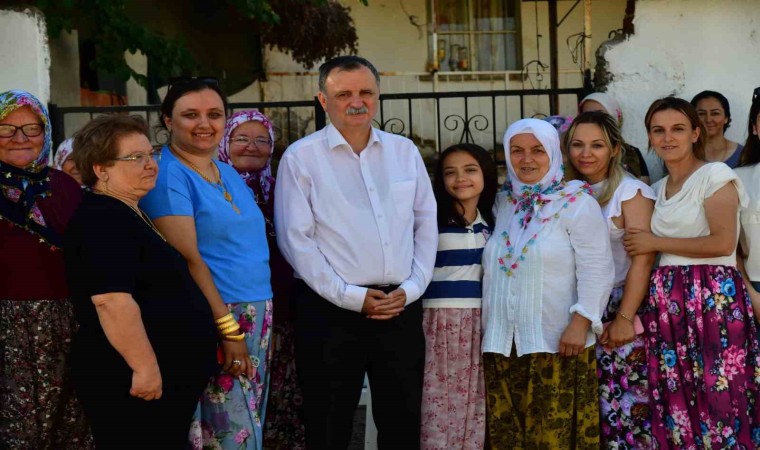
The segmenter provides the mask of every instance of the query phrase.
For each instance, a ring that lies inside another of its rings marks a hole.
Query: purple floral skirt
[[[648,372],[653,435],[655,448],[676,448],[680,449],[725,448],[753,449],[760,447],[760,409],[755,406],[760,389],[760,353],[752,307],[740,274],[735,267],[711,265],[663,266],[652,272],[650,294],[643,308],[642,320],[646,331]]]

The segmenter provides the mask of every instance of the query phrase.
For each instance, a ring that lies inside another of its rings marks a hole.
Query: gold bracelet
[[[219,318],[215,320],[216,325],[220,325],[231,320],[234,320],[232,313],[228,313],[228,314]]]
[[[234,333],[239,330],[240,330],[240,325],[236,322],[224,327],[218,327],[218,330],[221,335],[229,335]]]
[[[225,335],[221,338],[228,341],[238,342],[243,341],[245,338],[245,333],[242,333],[238,335]]]
[[[620,311],[617,311],[617,314],[622,317],[628,321],[633,324],[634,322],[634,320],[626,315]]]

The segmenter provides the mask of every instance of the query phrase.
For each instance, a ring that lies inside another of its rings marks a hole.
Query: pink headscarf
[[[255,184],[260,186],[261,194],[265,203],[269,201],[271,189],[274,184],[274,178],[271,172],[271,164],[272,154],[274,147],[274,127],[270,120],[264,115],[256,110],[248,110],[238,112],[230,116],[226,123],[225,132],[218,148],[218,152],[219,160],[229,164],[234,167],[230,157],[229,150],[230,137],[235,128],[244,123],[250,121],[256,121],[261,123],[267,129],[272,145],[268,159],[265,165],[257,171],[251,172],[246,172],[238,171],[243,180],[256,191],[251,184]]]
[[[68,158],[73,152],[73,138],[68,138],[61,143],[58,148],[53,158],[51,167],[55,168],[62,171],[63,165]]]

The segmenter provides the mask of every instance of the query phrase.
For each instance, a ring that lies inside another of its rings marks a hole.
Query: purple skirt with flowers
[[[760,447],[760,409],[755,406],[760,387],[760,351],[752,307],[739,272],[735,267],[714,265],[691,265],[687,266],[661,266],[653,272],[650,285],[650,295],[643,308],[642,320],[646,331],[649,391],[652,414],[652,432],[655,448],[700,449],[704,448],[721,449],[727,448],[754,449]]]

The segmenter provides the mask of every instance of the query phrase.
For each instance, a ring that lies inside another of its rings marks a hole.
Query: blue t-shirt
[[[153,219],[168,216],[194,216],[199,252],[211,273],[215,284],[225,303],[255,302],[273,298],[270,282],[269,253],[266,237],[264,217],[258,206],[250,189],[231,166],[215,160],[224,187],[232,196],[234,205],[240,210],[238,214],[225,198],[220,187],[205,180],[198,174],[178,160],[168,148],[164,146],[155,188],[140,201],[140,207]]]

